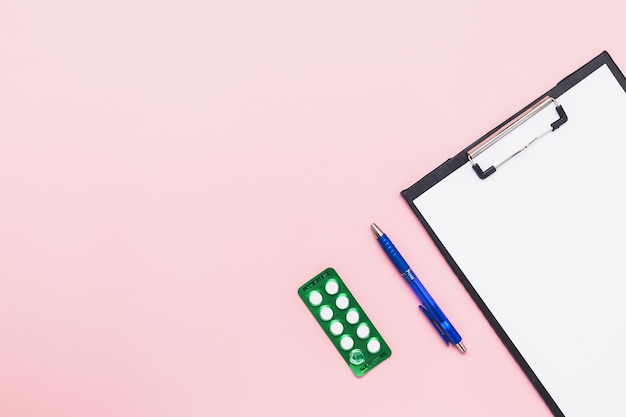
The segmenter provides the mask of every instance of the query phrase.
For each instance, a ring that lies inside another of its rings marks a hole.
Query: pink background
[[[624,1],[535,0],[507,4],[501,1],[301,1],[163,0],[53,1],[3,0],[0,7],[0,415],[13,417],[238,416],[549,416],[547,408],[485,320],[398,193],[605,49],[626,70]],[[355,378],[296,294],[297,287],[329,265],[337,269],[393,350],[393,356],[362,379]],[[368,227],[373,220],[388,232],[464,337],[469,353],[447,349],[418,311],[417,302],[378,247]]]

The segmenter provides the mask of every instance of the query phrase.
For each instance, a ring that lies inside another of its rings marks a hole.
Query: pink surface
[[[484,319],[398,193],[605,49],[626,69],[625,2],[532,1],[507,5],[500,1],[448,2],[297,1],[7,1],[0,2],[0,416],[43,416],[382,416],[549,416],[547,408]],[[392,348],[393,356],[360,380],[354,377],[297,296],[297,287],[329,265],[337,269]],[[368,228],[373,220],[388,232],[462,334],[469,350],[465,356],[446,348],[417,310],[416,300],[382,254]]]

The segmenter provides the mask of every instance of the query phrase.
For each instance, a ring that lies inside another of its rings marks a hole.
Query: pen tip
[[[374,222],[373,224],[372,222],[371,227],[374,233],[377,238],[381,237],[384,233]]]
[[[460,342],[456,344],[457,348],[463,353],[465,353],[467,350],[463,343],[461,342]]]

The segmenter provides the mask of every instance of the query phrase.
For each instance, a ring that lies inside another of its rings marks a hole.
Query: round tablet
[[[343,310],[347,308],[349,304],[349,300],[347,296],[344,294],[342,294],[338,296],[336,300],[336,305],[339,309]]]
[[[325,306],[321,308],[319,314],[321,319],[325,321],[326,321],[330,320],[333,316],[333,311],[330,307],[326,306]]]
[[[350,309],[346,315],[346,321],[351,324],[356,324],[359,320],[359,313],[354,309]]]
[[[379,341],[375,338],[373,338],[369,340],[367,344],[367,349],[370,353],[374,354],[378,352],[379,352],[381,346]]]
[[[339,288],[337,281],[330,279],[325,285],[325,289],[326,291],[329,295],[333,295],[337,293]]]
[[[336,320],[332,322],[330,326],[330,332],[335,336],[336,336],[340,335],[343,331],[344,327],[342,323]]]
[[[321,304],[323,298],[321,293],[319,291],[313,290],[309,295],[309,303],[314,306],[317,306]]]
[[[341,338],[340,343],[341,348],[345,350],[347,350],[352,349],[352,348],[354,345],[354,341],[350,336],[346,335],[345,336]]]
[[[356,332],[358,337],[362,339],[363,339],[367,338],[370,334],[370,329],[368,325],[364,323],[362,323],[357,327]]]

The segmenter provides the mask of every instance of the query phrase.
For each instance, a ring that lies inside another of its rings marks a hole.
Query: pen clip
[[[449,341],[446,336],[445,334],[435,319],[432,315],[423,305],[419,305],[419,309],[424,313],[427,318],[428,319],[447,345],[449,345]]]

